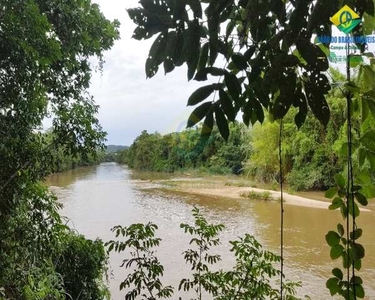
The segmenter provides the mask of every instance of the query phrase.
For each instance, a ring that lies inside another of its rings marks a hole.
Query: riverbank
[[[181,174],[184,176],[173,178],[174,177],[159,179],[149,178],[145,173],[137,179],[133,182],[146,189],[161,189],[184,193],[234,199],[242,199],[247,198],[251,201],[251,195],[261,198],[263,194],[268,201],[280,201],[281,195],[280,191],[268,188],[271,186],[263,185],[265,187],[259,187],[256,185],[261,185],[245,179],[241,177],[237,179],[232,176],[215,176],[195,177],[190,174]],[[297,193],[283,192],[283,198],[285,204],[304,207],[323,209],[327,209],[331,203],[330,199],[324,198],[324,192],[316,191],[311,192],[303,192]],[[370,211],[369,209],[361,208],[360,211]],[[135,173],[135,176],[140,175],[140,173]]]

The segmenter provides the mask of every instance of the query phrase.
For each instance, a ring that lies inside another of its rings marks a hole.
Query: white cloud
[[[136,7],[139,2],[131,0],[96,0],[103,12],[108,19],[118,19],[121,23],[121,40],[117,41],[112,49],[104,54],[106,63],[102,74],[98,73],[93,75],[90,92],[100,106],[99,119],[103,127],[108,133],[108,143],[129,145],[140,132],[145,129],[151,132],[157,131],[164,133],[181,129],[192,109],[186,107],[188,97],[200,84],[193,82],[187,82],[186,67],[180,67],[165,77],[163,67],[154,78],[146,80],[144,65],[152,40],[138,41],[130,38],[135,26],[129,18],[126,9]]]

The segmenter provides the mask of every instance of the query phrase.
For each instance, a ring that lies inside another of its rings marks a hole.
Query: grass
[[[257,188],[257,184],[253,182],[249,181],[231,181],[229,182],[225,182],[225,186],[243,187],[250,187]]]
[[[247,198],[253,200],[262,200],[266,201],[271,200],[271,193],[268,191],[258,192],[252,191],[248,191],[250,192],[244,192],[239,195],[242,197]]]

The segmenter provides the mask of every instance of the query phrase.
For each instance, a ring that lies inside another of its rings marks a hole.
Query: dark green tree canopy
[[[301,126],[306,118],[308,109],[326,126],[330,117],[330,111],[325,96],[330,89],[330,83],[325,73],[330,65],[325,52],[329,49],[329,44],[321,44],[312,42],[317,35],[331,36],[332,25],[329,19],[345,4],[351,6],[366,21],[356,27],[352,34],[356,36],[361,36],[375,29],[373,0],[348,1],[332,0],[292,0],[288,1],[276,0],[219,0],[215,1],[203,0],[140,0],[140,7],[128,10],[129,16],[137,25],[133,37],[138,40],[150,38],[157,35],[149,53],[146,64],[147,77],[153,77],[162,63],[166,74],[176,67],[186,64],[188,68],[188,78],[204,82],[210,75],[218,78],[216,83],[202,87],[192,94],[188,101],[188,105],[199,105],[191,115],[188,125],[191,126],[204,119],[204,130],[210,132],[215,118],[224,139],[228,137],[228,121],[232,121],[238,113],[242,113],[244,123],[248,125],[264,119],[264,109],[268,111],[272,119],[281,119],[292,105],[298,108],[295,118],[296,126]],[[214,101],[202,102],[214,93]],[[364,52],[366,44],[358,44],[359,49]]]
[[[95,116],[97,108],[92,99],[85,91],[89,85],[91,75],[90,56],[97,56],[102,63],[103,51],[108,50],[119,36],[118,29],[119,25],[118,21],[110,21],[105,18],[96,4],[92,4],[90,0],[28,0],[24,1],[4,0],[0,3],[0,141],[1,170],[0,185],[1,205],[5,205],[5,199],[11,199],[14,190],[7,186],[11,183],[17,185],[14,178],[25,176],[43,177],[43,161],[46,157],[41,148],[42,135],[36,133],[42,124],[43,119],[49,116],[53,116],[54,143],[65,145],[72,151],[84,151],[84,149],[95,149],[101,144],[104,134]],[[35,167],[26,171],[26,167],[31,165]]]
[[[55,197],[39,183],[52,169],[54,154],[61,148],[73,155],[88,156],[102,144],[105,135],[95,116],[98,108],[86,91],[89,84],[92,70],[89,59],[93,56],[98,57],[101,65],[104,51],[111,48],[115,40],[119,38],[119,22],[107,20],[96,5],[87,0],[0,0],[0,7],[0,225],[0,299],[64,299],[68,298],[104,299],[105,288],[100,286],[104,275],[106,255],[101,242],[92,242],[70,231],[59,215],[60,206]],[[40,130],[45,117],[53,117],[53,127],[50,134],[43,134]]]

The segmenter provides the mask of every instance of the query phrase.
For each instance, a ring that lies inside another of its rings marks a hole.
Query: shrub
[[[241,197],[248,198],[252,200],[264,200],[266,201],[271,199],[271,193],[268,191],[258,192],[254,191],[250,191],[248,192],[244,192],[240,194]]]
[[[193,299],[201,300],[203,295],[210,294],[214,300],[242,299],[241,300],[263,299],[280,300],[280,292],[274,285],[275,279],[281,275],[279,270],[273,265],[281,261],[279,256],[263,249],[253,236],[247,234],[243,237],[231,242],[231,251],[235,257],[236,262],[232,269],[228,271],[224,270],[212,271],[211,266],[221,261],[220,255],[210,253],[212,248],[220,243],[219,234],[225,227],[221,224],[209,224],[198,209],[194,207],[193,214],[195,221],[193,225],[185,224],[180,225],[184,232],[192,236],[189,245],[193,246],[182,253],[186,262],[191,266],[192,273],[190,277],[181,280],[178,289],[185,291],[193,290],[197,296]],[[170,298],[173,294],[173,287],[169,286],[164,287],[161,280],[165,270],[157,258],[155,249],[161,242],[161,238],[155,238],[155,232],[158,227],[152,223],[147,224],[134,224],[128,227],[115,226],[112,230],[116,233],[116,237],[121,237],[125,240],[113,240],[106,243],[109,252],[113,251],[122,252],[130,250],[130,257],[125,259],[123,266],[132,270],[120,285],[120,289],[127,288],[126,300],[143,299],[152,300]],[[283,284],[285,293],[283,299],[295,300],[300,299],[295,296],[295,288],[300,284],[287,281]]]

